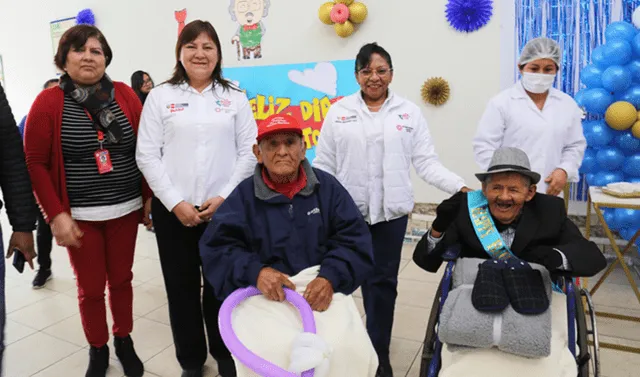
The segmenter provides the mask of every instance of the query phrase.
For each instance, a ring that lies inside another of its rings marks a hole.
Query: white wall
[[[96,15],[97,25],[105,34],[114,52],[114,59],[107,71],[113,79],[128,82],[131,73],[138,69],[149,71],[156,83],[168,78],[174,64],[173,52],[178,26],[173,15],[174,10],[188,8],[187,22],[199,18],[211,21],[221,36],[226,65],[295,63],[354,58],[359,48],[367,42],[376,41],[392,54],[395,71],[393,90],[420,104],[420,87],[427,78],[441,75],[451,84],[451,100],[441,108],[423,106],[438,153],[446,166],[464,177],[472,187],[479,187],[473,175],[478,169],[473,161],[471,141],[479,118],[489,98],[497,93],[504,85],[505,56],[501,57],[501,29],[509,28],[511,24],[501,22],[503,0],[495,2],[494,16],[489,24],[478,32],[467,34],[459,33],[450,28],[445,17],[445,1],[406,0],[394,2],[379,0],[362,0],[369,7],[369,17],[356,33],[346,39],[337,38],[332,28],[321,23],[317,17],[317,10],[324,0],[271,0],[272,4],[265,22],[267,29],[263,42],[263,59],[237,62],[230,38],[237,28],[228,15],[228,0],[184,0],[180,1],[156,0],[61,0],[55,1],[33,0],[0,0],[0,52],[3,56],[8,97],[17,119],[25,114],[44,81],[57,74],[52,62],[53,53],[49,31],[49,21],[74,16],[83,8],[91,8]],[[414,176],[416,201],[421,202],[439,202],[445,195]]]

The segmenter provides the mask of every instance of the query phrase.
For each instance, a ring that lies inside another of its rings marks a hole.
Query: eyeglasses
[[[394,70],[393,69],[383,68],[375,70],[367,69],[369,68],[364,68],[359,71],[359,74],[363,76],[364,78],[368,78],[372,76],[374,72],[376,73],[378,77],[384,77]]]

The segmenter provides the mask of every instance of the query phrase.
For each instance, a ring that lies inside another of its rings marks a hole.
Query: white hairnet
[[[518,62],[518,66],[521,66],[538,59],[550,59],[554,61],[558,67],[561,65],[561,53],[560,48],[557,42],[551,39],[543,37],[539,37],[531,40],[527,43],[522,51],[520,58]]]

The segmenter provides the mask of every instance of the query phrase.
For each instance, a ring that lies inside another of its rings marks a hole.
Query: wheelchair
[[[568,323],[568,339],[577,339],[576,343],[570,341],[568,347],[575,360],[578,367],[577,377],[600,377],[599,344],[594,306],[588,291],[576,286],[571,278],[559,276],[554,278],[555,282],[565,293],[567,297],[567,310],[568,318],[575,318]],[[421,359],[420,377],[437,377],[441,367],[441,354],[443,345],[438,338],[438,320],[444,303],[452,286],[452,275],[459,249],[451,248],[444,253],[443,258],[447,264],[444,275],[439,284],[433,303],[427,327]],[[585,303],[589,312],[585,312]],[[587,323],[587,313],[589,317],[589,323]]]

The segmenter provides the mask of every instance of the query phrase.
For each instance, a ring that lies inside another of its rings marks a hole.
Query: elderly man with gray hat
[[[413,257],[416,264],[427,271],[436,273],[443,261],[442,254],[450,245],[460,245],[460,257],[508,260],[512,258],[542,265],[551,273],[560,272],[574,276],[593,276],[606,267],[606,260],[596,244],[584,238],[576,225],[568,218],[562,198],[535,192],[541,175],[531,169],[527,154],[518,148],[504,147],[496,150],[486,171],[475,175],[482,183],[482,190],[466,193],[458,193],[441,203],[436,210],[437,215],[430,229],[416,246]]]

